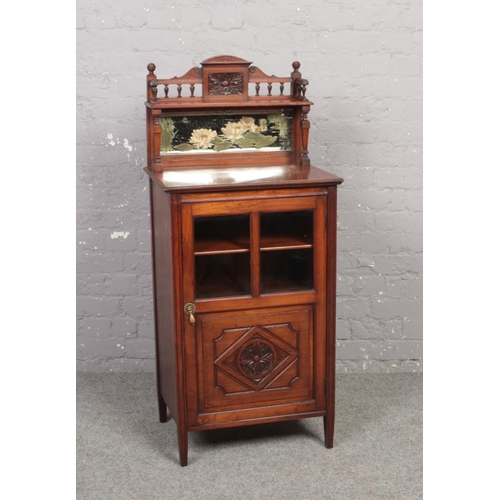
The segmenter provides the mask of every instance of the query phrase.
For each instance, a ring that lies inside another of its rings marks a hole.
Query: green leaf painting
[[[232,144],[230,141],[222,141],[217,143],[216,143],[213,148],[216,151],[221,151],[229,149],[234,146]]]
[[[259,137],[255,143],[255,148],[260,149],[264,147],[267,147],[274,143],[277,139],[277,137],[275,136],[263,136]]]
[[[249,139],[249,138],[245,136],[233,142],[240,148],[249,148],[255,145],[255,140]]]
[[[181,143],[173,148],[179,151],[189,151],[194,149],[195,148],[191,145],[187,143]]]

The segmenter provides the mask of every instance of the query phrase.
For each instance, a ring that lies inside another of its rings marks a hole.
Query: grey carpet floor
[[[339,375],[337,379],[335,445],[329,451],[323,445],[323,423],[322,418],[194,433],[189,433],[189,467],[180,468],[178,460],[176,426],[171,419],[165,424],[158,423],[154,375],[149,373],[135,374],[77,374],[77,500],[147,500],[176,499],[180,500],[273,499],[314,500],[318,499],[357,500],[385,499],[410,500],[422,498],[422,376],[415,374],[383,374]]]

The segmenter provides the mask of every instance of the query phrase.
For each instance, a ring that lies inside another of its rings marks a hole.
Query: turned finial
[[[294,72],[298,72],[298,71],[300,67],[300,62],[296,61],[295,60],[292,64],[292,66],[294,70]]]
[[[154,70],[155,72],[156,67],[154,63],[149,63],[147,67],[148,71],[149,71],[149,75],[152,76],[154,75]]]

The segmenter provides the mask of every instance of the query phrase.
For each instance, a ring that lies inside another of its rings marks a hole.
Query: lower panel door
[[[279,416],[315,411],[324,409],[324,396],[323,383],[325,371],[324,353],[325,345],[322,329],[315,333],[314,322],[314,304],[267,309],[198,314],[196,319],[195,344],[196,364],[188,363],[187,372],[192,399],[188,409],[190,425],[199,425],[222,422]],[[196,406],[193,400],[196,392]]]

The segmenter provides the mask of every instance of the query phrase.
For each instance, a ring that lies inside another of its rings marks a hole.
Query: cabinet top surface
[[[247,166],[235,165],[217,168],[211,167],[185,168],[187,167],[172,168],[163,172],[154,173],[148,169],[144,169],[151,178],[162,186],[165,191],[179,192],[198,191],[206,191],[260,188],[281,187],[303,187],[341,184],[343,179],[313,166],[307,167],[292,165],[260,166]]]

